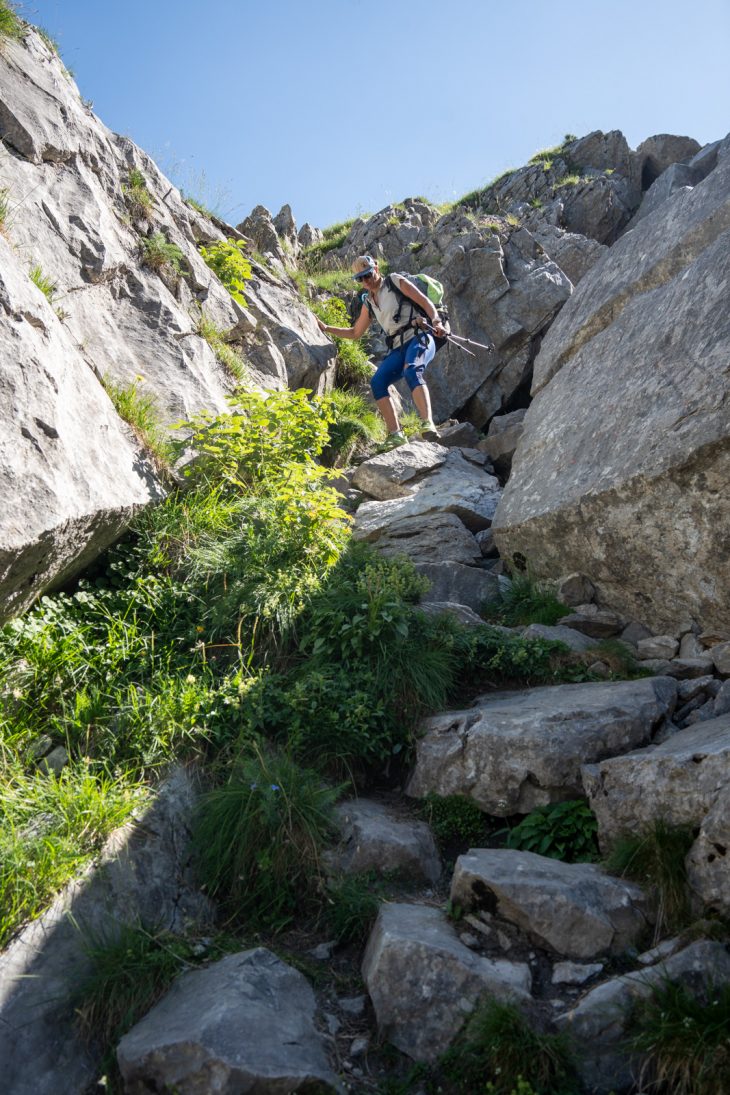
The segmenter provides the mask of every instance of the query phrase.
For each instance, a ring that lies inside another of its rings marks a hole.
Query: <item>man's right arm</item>
[[[356,340],[362,337],[369,326],[371,317],[367,306],[363,305],[360,313],[354,325],[348,328],[342,328],[330,326],[325,324],[320,320],[318,320],[320,330],[328,334],[339,338]]]

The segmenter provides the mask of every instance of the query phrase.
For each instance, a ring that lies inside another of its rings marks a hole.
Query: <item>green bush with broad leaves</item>
[[[578,799],[539,807],[526,816],[520,823],[510,830],[505,843],[508,848],[531,852],[569,862],[592,862],[598,859],[597,820],[586,801]]]
[[[252,276],[251,264],[244,254],[246,247],[245,241],[229,239],[206,246],[200,246],[201,255],[208,266],[217,276],[233,298],[242,306],[246,306],[245,291],[247,282]]]

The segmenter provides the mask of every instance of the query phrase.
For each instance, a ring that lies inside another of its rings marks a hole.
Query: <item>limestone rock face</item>
[[[697,896],[701,905],[725,917],[730,914],[730,781],[720,791],[712,808],[702,822],[700,832],[687,857],[687,870],[689,884]]]
[[[116,1054],[128,1095],[141,1095],[155,1089],[200,1095],[210,1091],[255,1091],[265,1095],[315,1090],[340,1093],[342,1089],[326,1058],[322,1037],[314,1026],[315,996],[305,977],[263,947],[228,956],[206,968],[183,974],[158,1004],[122,1038]]]
[[[594,864],[570,864],[531,853],[501,849],[472,849],[457,860],[451,887],[451,901],[467,911],[482,909],[517,926],[539,945],[546,946],[562,956],[578,959],[589,959],[605,954],[619,954],[635,943],[648,924],[647,903],[639,886],[609,876]]]
[[[121,923],[182,933],[194,926],[204,931],[214,923],[211,904],[194,887],[189,858],[189,820],[196,801],[196,789],[184,771],[178,768],[163,785],[155,802],[134,821],[111,836],[96,868],[67,887],[43,916],[28,925],[0,956],[0,1059],[3,1063],[3,1091],[10,1095],[72,1095],[88,1089],[98,1075],[99,1055],[80,1039],[68,1000],[70,987],[90,969],[91,964],[77,925],[102,938],[114,939]]]
[[[106,392],[98,382],[45,298],[19,267],[17,258],[5,239],[0,237],[0,524],[0,620],[24,611],[38,595],[40,590],[74,572],[115,539],[138,509],[163,495],[154,467],[146,460],[132,431],[119,419]]]
[[[365,460],[358,466],[352,479],[352,485],[380,501],[407,496],[411,493],[413,485],[420,476],[441,466],[447,457],[447,449],[439,444],[427,442],[408,444]]]
[[[649,996],[652,986],[659,986],[668,979],[679,981],[692,996],[702,998],[709,983],[720,985],[730,983],[730,957],[722,944],[713,942],[696,942],[656,965],[601,983],[584,995],[573,1009],[557,1017],[557,1024],[576,1044],[578,1069],[587,1089],[595,1095],[603,1095],[627,1088],[638,1076],[640,1062],[631,1058],[626,1047],[627,1036],[630,1032],[631,1009],[635,1001]]]
[[[503,557],[525,556],[537,578],[574,568],[592,578],[599,600],[660,631],[674,632],[687,616],[720,627],[730,595],[730,564],[723,543],[730,520],[730,500],[723,486],[730,472],[730,420],[725,410],[730,384],[726,368],[730,343],[726,288],[730,275],[730,156],[719,151],[716,168],[695,188],[677,193],[623,236],[583,279],[544,340],[535,365],[532,401],[510,478],[494,522],[496,542]]]
[[[529,812],[534,808],[582,795],[580,768],[592,758],[617,756],[649,742],[655,726],[674,709],[676,682],[662,677],[634,681],[551,686],[514,693],[500,693],[482,698],[470,709],[435,716],[422,723],[423,735],[418,742],[415,766],[405,791],[417,798],[432,792],[444,796],[458,793],[468,795],[486,812],[498,816]]]
[[[362,973],[375,1010],[381,1035],[415,1060],[432,1062],[446,1049],[481,996],[486,993],[500,1000],[519,1001],[528,997],[532,983],[528,965],[502,960],[492,960],[475,954],[460,942],[453,927],[439,907],[387,903],[382,905],[363,960]]]
[[[194,211],[149,157],[126,138],[111,133],[85,105],[59,59],[34,29],[28,29],[22,40],[5,40],[0,57],[0,135],[3,145],[2,176],[11,207],[0,246],[0,391],[0,415],[6,416],[0,458],[0,618],[23,610],[42,590],[80,570],[121,533],[136,509],[161,497],[160,485],[126,426],[119,421],[99,381],[106,378],[120,386],[133,385],[156,402],[162,424],[176,423],[202,410],[223,411],[236,382],[197,331],[203,313],[247,359],[250,383],[267,389],[300,383],[321,392],[332,383],[335,350],[291,285],[255,264],[245,307],[234,301],[200,256],[196,245],[238,235],[235,230]],[[168,266],[155,270],[145,258],[145,248],[155,236],[178,248],[180,273]],[[50,304],[28,278],[35,266],[55,288]],[[146,206],[131,199],[130,172],[143,178]]]
[[[720,792],[730,783],[730,713],[692,726],[674,734],[660,745],[607,759],[595,765],[587,764],[583,771],[583,782],[591,807],[598,819],[599,837],[603,846],[610,846],[620,833],[639,831],[649,826],[657,817],[672,825],[699,826],[714,805]]]

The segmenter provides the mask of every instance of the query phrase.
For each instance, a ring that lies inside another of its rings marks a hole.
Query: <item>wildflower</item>
[[[147,380],[146,379],[144,375],[138,373],[138,374],[135,375],[135,383],[143,383]]]
[[[201,633],[204,631],[204,627],[201,625],[196,625],[195,629],[197,633]]]
[[[270,787],[272,791],[276,792],[280,791],[280,787],[279,786],[275,784],[271,784]]]
[[[186,678],[185,679],[185,683],[190,684],[195,684],[196,682],[196,677],[192,674],[188,674]]]
[[[12,694],[13,698],[18,700],[22,698],[23,694],[22,690],[17,687],[12,690]]]
[[[256,782],[252,782],[250,785],[250,790],[252,790],[252,791],[257,789],[257,784]]]

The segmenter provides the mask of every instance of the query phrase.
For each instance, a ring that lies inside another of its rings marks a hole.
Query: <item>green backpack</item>
[[[448,310],[443,306],[444,288],[440,281],[424,273],[416,274],[398,273],[399,277],[405,278],[433,303],[444,325],[448,330]],[[384,284],[395,293],[399,300],[399,305],[394,317],[395,322],[399,322],[402,309],[405,304],[419,314],[429,318],[426,311],[404,294],[393,281],[390,274],[384,278]],[[433,335],[437,351],[446,343],[447,339],[443,337]],[[397,335],[386,337],[386,343],[391,349],[393,340]],[[410,320],[404,327],[411,326],[412,315]],[[369,301],[365,301],[373,315]]]

